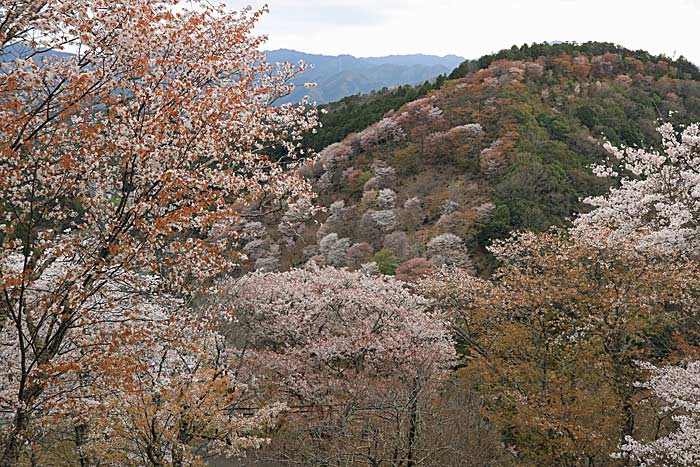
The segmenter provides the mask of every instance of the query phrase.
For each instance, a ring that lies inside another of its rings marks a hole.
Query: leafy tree
[[[619,179],[621,185],[611,188],[607,194],[586,199],[595,209],[577,219],[575,232],[579,237],[587,240],[591,238],[615,248],[633,241],[639,250],[676,255],[675,264],[690,265],[695,271],[699,236],[700,205],[697,201],[700,185],[700,124],[694,123],[677,132],[671,124],[667,123],[658,128],[663,140],[663,153],[639,148],[617,148],[609,144],[606,147],[612,157],[610,161],[594,168],[599,176]],[[659,368],[649,364],[642,365],[653,373],[651,378],[645,385],[662,404],[660,412],[672,412],[675,424],[648,440],[627,432],[619,456],[629,459],[642,466],[653,465],[696,465],[700,451],[699,430],[700,407],[698,403],[698,361],[692,361],[683,366],[670,366]],[[695,283],[697,272],[689,272],[685,279],[691,290],[687,297],[693,297],[697,290]],[[691,320],[697,312],[689,303],[681,303],[678,310]]]
[[[414,465],[441,450],[441,444],[431,445],[422,441],[439,386],[454,358],[454,348],[445,322],[436,315],[426,313],[426,300],[407,291],[400,282],[390,278],[328,268],[317,270],[294,270],[283,273],[249,275],[234,283],[227,293],[238,312],[239,326],[231,327],[231,338],[239,350],[240,377],[258,389],[260,401],[282,400],[290,409],[271,447],[274,459],[284,458],[306,465],[356,465],[357,461],[377,466]]]
[[[694,327],[692,316],[700,305],[696,262],[636,250],[632,244],[609,247],[598,239],[576,240],[559,230],[540,234],[526,233],[498,245],[494,251],[501,265],[492,280],[483,280],[458,271],[446,271],[423,281],[420,288],[444,312],[452,310],[458,344],[465,356],[463,376],[472,381],[487,400],[487,411],[491,419],[500,423],[507,441],[520,455],[519,465],[553,465],[570,466],[609,465],[609,455],[616,451],[618,440],[648,422],[635,404],[642,390],[633,385],[641,375],[637,360],[673,353],[675,347],[655,348],[661,341],[652,337],[670,329],[678,344]]]
[[[394,275],[399,264],[398,260],[391,249],[384,248],[375,253],[371,260],[371,261],[377,264],[377,266],[382,274],[389,275]]]
[[[301,133],[316,125],[312,108],[268,105],[289,90],[285,83],[298,69],[268,65],[252,29],[263,11],[234,12],[199,1],[183,9],[173,1],[98,1],[15,1],[0,6],[0,38],[3,73],[0,77],[0,302],[0,413],[1,438],[0,467],[16,466],[45,433],[75,432],[75,455],[84,464],[89,453],[98,453],[114,465],[191,465],[201,461],[200,449],[232,454],[258,443],[275,410],[261,410],[248,419],[231,410],[239,398],[238,386],[226,366],[215,329],[219,318],[229,316],[230,310],[216,309],[193,310],[188,303],[211,286],[211,278],[232,270],[237,261],[232,229],[242,213],[259,205],[259,199],[289,200],[304,197],[309,186],[283,170],[286,162],[295,158]],[[286,159],[277,163],[264,154],[273,145],[286,147]],[[54,54],[69,44],[78,52],[71,55]]]
[[[624,58],[636,59],[643,63],[664,61],[694,79],[700,79],[700,69],[682,56],[677,59],[671,59],[663,55],[654,56],[643,50],[634,51],[612,43],[590,42],[583,43],[569,42],[556,43],[558,44],[542,43],[525,44],[519,47],[514,45],[509,49],[505,49],[496,53],[483,56],[476,61],[470,60],[464,62],[460,65],[450,74],[449,79],[461,78],[474,71],[487,68],[493,63],[499,60],[507,60],[511,61],[520,60],[535,60],[541,57],[555,57],[563,55],[576,56],[582,55],[587,57],[600,56],[606,54],[617,54]]]

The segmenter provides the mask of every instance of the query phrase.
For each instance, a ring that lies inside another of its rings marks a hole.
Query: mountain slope
[[[451,80],[420,98],[387,112],[382,119],[324,149],[316,165],[302,168],[303,175],[314,181],[320,203],[330,208],[317,224],[307,223],[303,232],[281,242],[281,267],[297,266],[309,260],[354,268],[373,260],[384,272],[395,272],[398,265],[412,258],[422,258],[436,265],[454,263],[486,273],[494,266],[485,246],[520,229],[544,230],[552,225],[564,225],[572,214],[586,209],[580,198],[606,190],[606,181],[595,177],[588,166],[607,156],[601,144],[606,139],[616,144],[653,146],[659,142],[655,129],[660,116],[679,124],[700,120],[700,82],[694,79],[697,68],[658,57],[639,58],[602,46],[594,50],[561,43],[551,48],[567,45],[568,51],[543,47],[538,58],[526,60],[489,59],[485,66]],[[414,263],[404,267],[430,267],[430,263]],[[380,109],[383,97],[378,95],[373,105]],[[279,235],[273,232],[271,241],[279,241]],[[320,134],[335,130],[327,125]],[[337,120],[343,120],[339,106]]]
[[[292,81],[298,86],[291,95],[284,98],[279,102],[295,102],[307,94],[316,102],[323,103],[339,100],[346,96],[378,90],[383,88],[407,84],[416,84],[433,79],[442,74],[448,74],[458,65],[463,62],[463,58],[452,55],[441,57],[429,55],[395,55],[383,57],[358,58],[350,55],[330,56],[304,53],[292,50],[282,49],[265,52],[270,62],[289,62],[294,63],[302,60],[309,64],[314,65]],[[318,84],[317,88],[307,89],[302,86],[304,82],[314,82]]]

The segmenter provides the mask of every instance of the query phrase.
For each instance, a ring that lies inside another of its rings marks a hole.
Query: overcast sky
[[[308,52],[334,55],[346,53],[358,56],[376,56],[392,54],[424,53],[441,55],[452,54],[473,58],[517,44],[547,41],[605,41],[618,43],[632,49],[644,49],[654,53],[682,55],[700,66],[700,0],[452,0],[225,0],[234,9],[250,3],[256,8],[267,2],[271,11],[260,23],[258,32],[269,34],[267,49],[288,48]]]

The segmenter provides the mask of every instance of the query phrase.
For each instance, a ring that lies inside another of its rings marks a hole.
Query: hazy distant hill
[[[281,102],[296,101],[307,94],[318,103],[323,103],[338,100],[346,96],[403,84],[418,84],[442,74],[448,74],[465,59],[451,54],[444,57],[418,54],[412,55],[394,55],[383,57],[359,58],[349,55],[332,56],[308,54],[292,50],[281,49],[267,52],[268,60],[272,62],[290,62],[295,63],[302,60],[314,66],[298,77],[294,82],[299,85],[295,91]],[[301,85],[306,82],[314,82],[318,84],[317,88],[305,89]]]
[[[45,59],[51,60],[64,58],[72,56],[71,54],[66,52],[54,50],[35,50],[18,43],[13,44],[3,48],[3,52],[0,56],[0,62],[7,62],[19,58],[25,59],[30,57],[38,62]]]
[[[411,55],[394,55],[383,57],[359,58],[349,55],[332,56],[308,54],[291,50],[282,49],[266,52],[269,61],[297,63],[301,60],[313,65],[292,82],[298,85],[294,92],[276,103],[297,102],[305,95],[309,95],[314,102],[323,103],[336,101],[348,96],[394,86],[420,84],[433,79],[440,75],[448,75],[459,65],[464,62],[464,58],[453,55],[443,57],[419,54]],[[15,44],[4,49],[4,53],[0,58],[1,63],[18,57],[25,58],[31,57],[38,61],[71,56],[70,53],[52,50],[38,53],[20,44]],[[304,88],[303,83],[314,82],[319,86],[313,88]]]

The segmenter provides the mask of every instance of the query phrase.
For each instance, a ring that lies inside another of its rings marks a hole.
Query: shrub
[[[398,265],[398,261],[394,254],[393,250],[386,248],[384,248],[379,251],[372,257],[372,261],[376,263],[381,273],[387,275],[393,275],[396,271]]]

